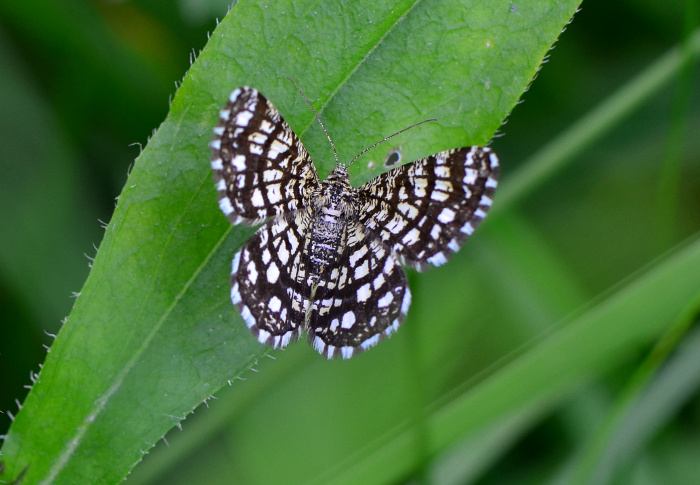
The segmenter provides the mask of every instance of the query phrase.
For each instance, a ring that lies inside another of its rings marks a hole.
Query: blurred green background
[[[134,158],[167,112],[169,98],[218,18],[226,14],[228,1],[203,0],[107,2],[65,2],[29,0],[0,3],[0,370],[0,434],[4,433],[49,345],[72,304],[71,294],[80,290],[101,237]],[[473,326],[475,349],[462,375],[451,376],[459,384],[488,371],[530,337],[536,338],[566,315],[610,289],[700,230],[700,84],[696,63],[577,156],[572,165],[518,205],[518,214],[491,229],[491,236],[475,242],[479,271],[500,270],[503,284],[486,290],[513,293],[513,307],[499,310],[510,323],[502,328]],[[503,180],[507,180],[530,156],[582,119],[588,112],[650,65],[699,24],[696,2],[615,1],[589,0],[563,34],[537,78],[492,144],[503,162]],[[455,482],[441,475],[453,454],[438,456],[427,467],[440,483],[539,483],[554,476],[577,451],[586,427],[608,413],[624,384],[647,354],[640,348],[639,354],[593,382],[564,405],[542,411],[483,461],[476,475],[458,474]],[[682,375],[682,392],[666,392],[665,409],[627,461],[618,483],[661,477],[668,483],[690,483],[700,448],[700,402],[697,382],[689,371]],[[207,464],[226,462],[231,448],[244,457],[246,453],[214,432],[200,430],[185,451],[178,451],[178,464],[167,463],[168,450],[161,446],[133,473],[136,483],[175,483],[218,471]],[[565,278],[577,291],[556,295],[547,314],[533,303],[531,314],[519,313],[528,306],[527,281],[519,281],[507,273],[508,265],[531,265],[535,274],[542,258],[548,262],[541,269]],[[524,248],[517,263],[492,259],[495,252],[478,247],[499,237],[503,246]],[[432,315],[435,307],[445,307],[449,319],[449,299],[415,303],[415,313]],[[690,331],[681,344],[698,350],[698,335]],[[415,294],[432,280],[412,276]],[[307,359],[300,343],[285,358]],[[532,237],[527,241],[508,240],[509,230]],[[264,474],[240,479],[244,483],[264,483]]]

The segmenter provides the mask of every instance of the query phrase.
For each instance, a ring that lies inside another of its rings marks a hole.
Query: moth
[[[321,180],[305,147],[274,106],[253,87],[241,87],[233,90],[214,130],[211,162],[221,210],[232,224],[263,224],[234,255],[231,270],[231,298],[247,325],[260,342],[274,348],[283,348],[306,332],[311,346],[326,358],[340,357],[348,359],[394,333],[405,319],[412,301],[403,265],[420,271],[444,264],[464,243],[490,210],[499,174],[498,156],[488,147],[471,146],[444,151],[393,169],[356,188],[349,183],[349,164],[338,163],[325,180]],[[325,132],[325,127],[314,109],[317,118]]]

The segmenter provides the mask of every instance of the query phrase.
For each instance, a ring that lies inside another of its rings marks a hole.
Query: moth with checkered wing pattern
[[[231,297],[249,328],[261,343],[281,349],[305,332],[314,348],[327,358],[349,358],[395,332],[406,316],[412,300],[402,264],[421,270],[445,263],[473,232],[489,211],[500,171],[496,155],[487,147],[467,147],[445,151],[390,170],[356,189],[350,185],[347,165],[337,163],[326,180],[321,181],[305,148],[274,106],[254,88],[242,87],[233,91],[214,131],[211,163],[219,196],[219,207],[232,223],[263,224],[234,256],[231,275]]]

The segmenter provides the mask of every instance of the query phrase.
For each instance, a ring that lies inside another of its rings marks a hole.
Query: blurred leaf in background
[[[492,145],[503,162],[503,182],[492,217],[449,266],[410,277],[415,301],[404,330],[377,349],[349,363],[324,361],[302,343],[259,364],[184,423],[184,430],[170,433],[129,477],[137,483],[392,483],[418,480],[451,483],[692,483],[700,442],[696,320],[699,306],[700,150],[700,92],[698,80],[698,8],[696,4],[590,0],[567,28],[541,72]],[[17,2],[0,4],[0,233],[0,410],[0,433],[5,433],[48,346],[72,306],[71,294],[81,288],[103,234],[98,220],[109,221],[138,147],[165,117],[176,85],[227,8],[226,2],[182,1],[178,3],[154,2]],[[400,92],[378,83],[376,78],[359,76],[322,114],[343,156],[352,155],[390,126],[399,128],[417,120],[413,111],[401,111]],[[324,174],[330,166],[330,150],[301,102],[276,79],[271,85],[284,91],[272,100],[296,127]],[[466,135],[482,144],[493,126],[450,126],[438,132],[426,130],[401,144],[404,161],[447,147],[433,145]],[[140,381],[156,390],[133,404],[156,409],[160,396],[202,376],[144,376]],[[314,102],[332,97],[335,73],[318,68],[303,79],[292,71]],[[426,65],[430,59],[398,59],[387,52],[385,78]],[[431,18],[411,40],[416,52],[443,39]],[[193,115],[181,103],[170,115],[201,119],[201,136],[206,144],[214,111]],[[468,94],[455,101],[465,110],[505,104]],[[503,4],[511,16],[527,17],[544,1]],[[282,21],[265,24],[264,37],[272,47],[285,38]],[[221,220],[202,218],[190,233],[206,240],[207,231],[222,230]],[[227,239],[213,258],[224,266],[244,234]],[[300,59],[317,55],[310,41],[282,47]],[[123,420],[99,439],[117,444],[131,404],[123,403]],[[317,4],[319,17],[346,21],[339,5]],[[353,181],[358,183],[375,174],[390,147],[374,155],[374,172],[362,167]],[[227,282],[224,272],[218,286],[199,285],[218,304]],[[246,59],[240,65],[271,70],[275,59]],[[242,340],[243,355],[262,356],[254,341]],[[171,334],[187,330],[185,316],[167,328]],[[488,10],[476,7],[469,14],[488,24]],[[503,73],[511,73],[514,56],[500,59]],[[207,326],[193,348],[207,350]],[[156,145],[168,176],[167,146]],[[225,73],[216,79],[217,90],[230,89]],[[194,90],[182,95],[191,101],[210,94]],[[379,41],[369,39],[334,39],[348,44]],[[230,306],[212,307],[212,314],[231,312]],[[234,351],[221,344],[216,358]],[[203,102],[219,106],[226,95]],[[488,114],[474,112],[474,119],[490,119]],[[375,110],[360,110],[356,106],[383,106]],[[308,19],[309,11],[288,13]],[[218,69],[242,69],[220,63]],[[410,97],[418,108],[422,97]]]

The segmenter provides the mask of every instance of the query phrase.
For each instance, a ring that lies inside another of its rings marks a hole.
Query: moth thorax
[[[317,198],[312,202],[314,218],[319,222],[323,222],[329,224],[343,224],[356,213],[355,212],[351,201],[347,200],[346,191],[343,187],[330,185],[323,188]]]
[[[327,178],[327,181],[340,181],[345,183],[349,183],[349,173],[347,167],[343,165],[338,165],[330,172]]]

